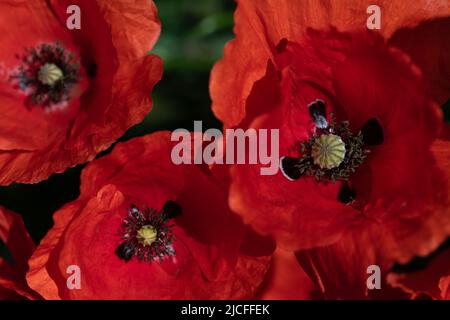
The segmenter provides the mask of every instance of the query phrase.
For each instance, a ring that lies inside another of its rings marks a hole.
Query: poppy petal
[[[389,44],[399,48],[410,56],[413,61],[421,70],[425,79],[426,88],[430,94],[440,106],[450,98],[450,59],[448,53],[450,50],[450,41],[447,31],[450,27],[450,9],[447,4],[447,8],[442,12],[447,16],[445,17],[424,22],[419,25],[412,28],[403,28],[397,31],[389,40]]]
[[[228,209],[226,192],[208,171],[196,166],[176,166],[171,161],[172,144],[169,132],[159,132],[148,136],[131,140],[117,145],[112,153],[89,164],[83,172],[81,180],[81,193],[79,199],[65,206],[55,214],[55,225],[41,242],[30,261],[30,270],[27,275],[28,284],[46,298],[59,299],[206,299],[250,298],[262,280],[269,264],[270,256],[249,256],[241,252],[245,234],[245,227],[238,218]],[[171,200],[181,207],[181,212],[171,220],[171,230],[158,232],[159,236],[172,231],[175,237],[170,243],[172,255],[163,252],[163,260],[140,261],[135,250],[129,260],[117,256],[117,248],[123,244],[124,238],[119,234],[130,206],[153,208],[159,213]],[[81,290],[69,290],[66,286],[66,268],[71,265],[79,266],[81,273]]]
[[[445,299],[447,290],[445,277],[448,277],[450,266],[450,250],[446,250],[444,249],[433,255],[428,263],[421,270],[404,273],[390,273],[387,278],[388,283],[393,286],[401,289],[410,295],[412,299],[424,294],[435,299]]]

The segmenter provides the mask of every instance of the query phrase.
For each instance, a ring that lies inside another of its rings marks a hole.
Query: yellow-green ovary
[[[338,167],[342,162],[344,160],[346,151],[345,144],[339,136],[331,134],[324,134],[317,138],[314,143],[312,147],[312,156],[314,163],[323,169],[330,169]]]
[[[149,246],[157,240],[157,231],[153,226],[149,225],[143,225],[137,232],[137,238],[140,243],[144,245]]]

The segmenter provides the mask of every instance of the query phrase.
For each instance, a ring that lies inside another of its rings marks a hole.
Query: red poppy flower
[[[405,28],[398,30],[389,40],[389,44],[398,48],[407,53],[420,68],[425,79],[425,86],[431,96],[441,105],[449,100],[450,80],[450,58],[447,56],[450,49],[450,43],[446,30],[450,29],[450,11],[448,1],[446,7],[441,13],[442,17],[429,20],[422,23],[415,27]]]
[[[0,41],[0,106],[3,115],[0,121],[0,184],[5,185],[14,182],[32,183],[41,181],[51,174],[93,159],[97,153],[107,148],[131,126],[139,122],[150,110],[152,103],[149,94],[162,75],[162,64],[158,57],[146,54],[154,45],[159,35],[160,27],[154,1],[67,1],[63,0],[7,1],[0,3],[0,30],[3,35]],[[80,7],[81,29],[69,30],[66,26],[67,8],[74,4]]]
[[[449,15],[448,8],[438,1],[428,5],[421,1],[413,3],[423,9],[411,8],[403,1],[381,2],[384,24],[380,33],[364,30],[368,1],[357,1],[335,4],[278,2],[268,0],[254,3],[240,1],[235,16],[237,38],[226,46],[224,59],[213,69],[211,84],[214,111],[227,127],[280,129],[281,172],[275,176],[260,176],[260,165],[234,165],[231,170],[230,204],[255,230],[263,234],[272,234],[283,248],[301,250],[321,246],[310,251],[302,251],[297,254],[305,269],[329,296],[341,296],[346,288],[349,296],[363,296],[366,290],[367,266],[378,263],[385,274],[394,261],[406,262],[416,255],[426,256],[450,235],[449,206],[449,143],[437,140],[443,123],[438,105],[429,96],[424,75],[408,56],[385,40],[402,26],[413,26],[430,17]],[[344,18],[355,13],[355,8],[361,11],[361,20]],[[325,28],[329,31],[314,31],[305,27]]]
[[[78,200],[68,204],[55,214],[55,225],[39,245],[30,261],[30,270],[27,276],[29,285],[47,299],[224,299],[251,297],[262,280],[268,267],[269,256],[259,256],[243,240],[246,235],[245,228],[238,217],[228,210],[225,190],[206,169],[195,166],[177,166],[172,163],[170,157],[171,150],[170,133],[162,132],[120,144],[107,156],[91,163],[83,172],[81,180],[81,194]],[[69,290],[66,284],[66,268],[73,264],[80,268],[80,289]]]
[[[27,232],[20,216],[4,208],[0,208],[0,296],[0,300],[25,299],[40,299],[39,295],[28,287],[25,279],[25,275],[28,269],[27,261],[32,254],[35,246]]]

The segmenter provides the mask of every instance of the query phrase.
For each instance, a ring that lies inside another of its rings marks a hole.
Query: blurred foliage
[[[210,70],[215,62],[221,57],[224,44],[232,38],[234,2],[230,0],[198,0],[192,1],[170,0],[155,0],[163,30],[160,38],[152,53],[159,55],[164,61],[164,76],[153,92],[154,108],[142,123],[130,129],[120,140],[125,140],[160,130],[172,130],[178,128],[193,130],[193,120],[203,120],[205,128],[211,127],[220,128],[221,124],[214,117],[210,109],[210,102],[208,88]],[[6,187],[0,187],[0,204],[16,212],[21,214],[32,238],[38,243],[53,225],[52,214],[65,204],[77,198],[79,194],[79,179],[81,170],[85,166],[81,165],[60,174],[55,174],[47,180],[35,185],[16,184]],[[0,254],[6,255],[6,248],[0,244]],[[109,153],[111,148],[99,156]]]

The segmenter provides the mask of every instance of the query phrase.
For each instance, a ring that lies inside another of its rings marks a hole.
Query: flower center
[[[338,167],[342,163],[345,158],[346,149],[345,144],[339,136],[332,134],[325,134],[316,139],[313,145],[311,153],[314,163],[323,169],[330,169]]]
[[[63,79],[64,75],[61,69],[56,65],[52,63],[46,63],[39,69],[38,76],[39,81],[44,85],[53,86],[55,85],[55,83],[62,79]]]
[[[137,232],[137,238],[140,243],[147,246],[151,246],[157,239],[157,231],[155,227],[151,225],[143,225]]]
[[[130,261],[133,256],[142,261],[151,262],[157,259],[161,261],[168,256],[173,256],[175,251],[172,245],[175,237],[172,231],[173,225],[170,224],[170,220],[181,213],[181,209],[174,201],[167,201],[160,211],[150,208],[140,209],[133,205],[129,208],[127,216],[124,219],[120,228],[119,233],[123,242],[116,248],[115,252],[118,257],[126,262]]]
[[[296,180],[305,175],[315,177],[317,181],[342,181],[347,182],[355,171],[365,160],[370,152],[368,147],[380,144],[384,141],[383,129],[376,118],[369,119],[362,129],[356,135],[352,132],[347,121],[337,123],[332,114],[330,116],[330,121],[327,120],[325,108],[325,103],[321,100],[317,100],[309,105],[309,113],[315,125],[315,130],[311,137],[306,141],[300,141],[299,157],[282,157],[280,166],[283,174],[288,180]],[[348,197],[341,196],[341,198],[354,198],[354,192]]]
[[[46,108],[50,108],[54,105],[70,100],[70,90],[80,81],[79,62],[75,60],[74,55],[69,52],[58,43],[53,44],[41,44],[34,48],[27,49],[24,54],[19,57],[20,63],[16,71],[12,74],[11,79],[14,85],[27,95],[27,106],[38,106]]]

